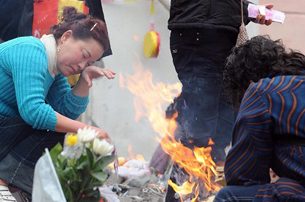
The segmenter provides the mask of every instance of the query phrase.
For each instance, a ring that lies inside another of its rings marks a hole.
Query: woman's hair
[[[282,75],[305,75],[305,57],[302,53],[292,50],[286,51],[281,40],[272,40],[267,36],[256,36],[242,45],[233,49],[232,52],[228,58],[224,71],[224,89],[229,101],[235,105],[238,106],[242,98],[245,91],[248,87],[251,81],[256,82],[262,78],[271,77]]]
[[[83,40],[92,38],[98,42],[102,46],[105,51],[110,47],[107,30],[105,23],[102,21],[85,14],[77,12],[77,10],[73,7],[65,7],[63,11],[62,17],[62,21],[58,24],[51,27],[50,33],[53,34],[56,40],[60,38],[66,31],[71,30],[74,38]]]

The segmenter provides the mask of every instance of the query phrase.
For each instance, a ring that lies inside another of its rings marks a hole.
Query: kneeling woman
[[[65,132],[77,132],[78,128],[93,127],[98,133],[101,138],[108,138],[107,134],[103,129],[91,126],[75,120],[79,115],[85,111],[88,101],[89,88],[91,87],[93,79],[105,76],[109,79],[114,78],[114,72],[91,65],[109,48],[107,31],[103,21],[76,12],[75,8],[65,8],[62,22],[51,28],[51,35],[44,35],[40,40],[33,37],[20,37],[0,44],[0,162],[0,201],[15,201],[8,190],[6,185],[13,185],[31,194],[33,175],[33,170],[36,162],[42,154],[45,148],[50,148],[59,142],[63,142]],[[81,76],[77,84],[71,90],[66,77],[81,73]]]

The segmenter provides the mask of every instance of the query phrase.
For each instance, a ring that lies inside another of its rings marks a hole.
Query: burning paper
[[[172,160],[185,170],[190,177],[180,186],[170,181],[169,180],[169,185],[173,187],[180,196],[191,193],[193,198],[192,201],[196,201],[199,195],[199,191],[201,188],[199,184],[203,184],[204,188],[207,192],[212,192],[217,191],[221,188],[213,181],[216,175],[215,164],[211,156],[211,146],[204,148],[197,148],[191,149],[186,147],[174,138],[174,133],[177,127],[176,120],[178,113],[171,119],[166,119],[164,113],[165,109],[173,100],[181,91],[181,84],[179,83],[174,84],[154,83],[152,73],[146,69],[144,69],[140,63],[135,65],[135,74],[126,76],[124,77],[120,75],[120,86],[126,88],[135,96],[134,100],[136,113],[136,121],[144,117],[149,120],[153,129],[158,135],[157,139],[166,153],[170,155]],[[212,139],[209,145],[213,144]]]

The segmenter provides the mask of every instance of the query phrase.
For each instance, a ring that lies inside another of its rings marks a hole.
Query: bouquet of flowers
[[[97,134],[93,129],[87,128],[79,129],[77,134],[67,134],[65,139],[64,148],[58,143],[50,152],[51,157],[63,191],[67,201],[70,202],[93,201],[100,201],[101,197],[98,187],[102,186],[107,179],[108,175],[105,169],[111,162],[113,162],[115,157],[113,153],[114,149],[114,146],[105,140],[97,138]]]

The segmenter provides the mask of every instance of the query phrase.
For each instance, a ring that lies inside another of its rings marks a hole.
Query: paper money
[[[285,13],[283,12],[271,9],[267,9],[265,6],[259,5],[249,4],[248,7],[248,17],[252,18],[256,18],[259,15],[264,15],[266,20],[272,19],[271,20],[274,22],[284,23],[285,17]]]

